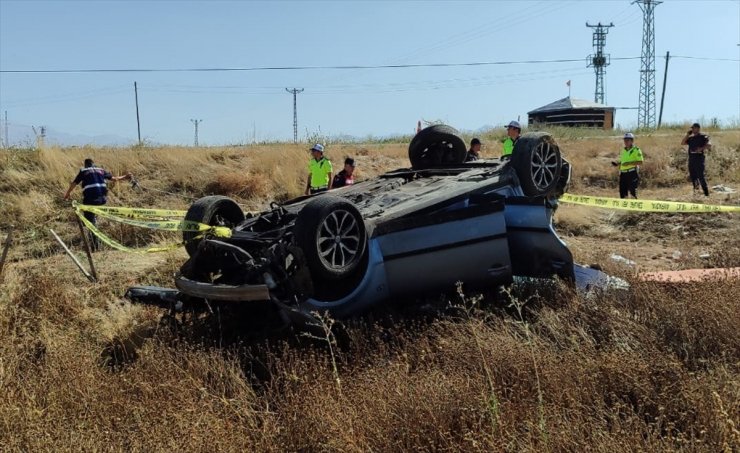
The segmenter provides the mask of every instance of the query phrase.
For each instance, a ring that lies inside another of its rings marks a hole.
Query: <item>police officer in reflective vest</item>
[[[619,162],[612,161],[612,165],[619,166],[620,175],[619,180],[619,186],[620,198],[626,198],[630,193],[636,200],[637,196],[636,193],[639,182],[639,168],[643,161],[643,154],[639,147],[634,146],[634,134],[627,132],[624,136],[624,148],[622,149]]]
[[[77,185],[81,184],[83,193],[83,204],[88,205],[104,205],[107,201],[107,187],[106,180],[118,181],[132,178],[132,174],[128,173],[122,176],[114,176],[109,172],[100,167],[95,166],[91,158],[84,159],[84,167],[80,169],[77,175],[71,183],[64,196],[64,200],[68,200],[72,191]],[[95,214],[88,212],[84,212],[84,217],[94,225],[96,224],[96,218]],[[93,236],[92,247],[97,250],[99,244],[96,237]]]
[[[309,172],[306,185],[305,194],[314,194],[326,191],[332,188],[332,174],[333,170],[331,162],[324,155],[324,146],[320,144],[315,144],[310,150],[312,157],[309,163],[308,168]]]
[[[502,158],[510,159],[514,149],[515,145],[519,138],[521,134],[521,127],[519,121],[511,121],[506,127],[508,137],[506,139],[503,143],[503,147]]]

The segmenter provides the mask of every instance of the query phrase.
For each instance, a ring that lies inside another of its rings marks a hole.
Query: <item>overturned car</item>
[[[420,131],[409,144],[410,168],[398,169],[369,180],[321,194],[293,199],[256,215],[246,215],[234,201],[224,196],[207,196],[196,201],[187,212],[186,220],[232,228],[231,238],[200,237],[190,232],[183,233],[189,258],[174,281],[177,289],[156,295],[161,300],[203,306],[245,304],[276,311],[291,319],[316,312],[327,312],[334,318],[350,317],[387,301],[452,290],[459,281],[468,289],[490,288],[510,283],[515,276],[542,278],[558,277],[575,283],[577,271],[571,253],[552,228],[552,215],[570,179],[570,166],[561,156],[559,148],[551,136],[543,132],[525,133],[517,142],[511,159],[464,162],[467,148],[455,129],[439,124]],[[152,288],[130,288],[129,298],[144,300],[152,297]]]

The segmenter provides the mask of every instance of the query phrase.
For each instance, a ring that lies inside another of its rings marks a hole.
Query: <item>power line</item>
[[[703,57],[687,56],[682,56],[678,55],[676,56],[672,56],[669,58],[673,59],[677,58],[682,59],[701,60],[708,61],[715,61],[736,62],[740,62],[740,59],[724,58]]]
[[[30,69],[12,70],[0,70],[4,74],[57,74],[78,73],[131,73],[140,72],[144,73],[171,72],[241,72],[276,71],[327,70],[389,69],[418,68],[449,67],[491,66],[500,65],[537,64],[550,64],[579,62],[583,59],[576,59],[526,60],[514,61],[494,61],[451,63],[390,64],[384,65],[345,65],[323,66],[290,66],[256,67],[169,68],[117,68],[113,69],[95,68],[73,69],[52,69],[34,70]],[[698,60],[738,62],[740,59],[686,56],[676,56],[671,58],[694,59]],[[618,57],[610,59],[616,61],[624,61],[641,59],[641,57]]]
[[[368,69],[390,69],[413,68],[452,67],[489,66],[500,65],[565,63],[584,61],[580,58],[575,59],[528,60],[514,61],[492,61],[457,63],[432,63],[410,64],[366,65],[305,66],[244,67],[204,68],[128,68],[106,69],[101,68],[69,69],[56,69],[34,70],[29,69],[13,70],[0,70],[0,73],[13,74],[87,73],[125,73],[142,72],[146,73],[163,72],[241,72],[264,71],[287,71],[310,70],[345,70]],[[620,57],[613,60],[635,60],[641,57]]]
[[[554,2],[545,0],[529,7],[519,6],[519,15],[505,20],[498,19],[489,21],[438,41],[427,44],[410,52],[386,61],[385,64],[401,64],[425,54],[437,53],[443,49],[453,46],[460,46],[471,41],[488,37],[492,34],[499,33],[522,23],[530,23],[532,19],[546,14],[550,14],[575,2]],[[361,73],[344,74],[343,76],[334,78],[335,81],[350,77],[357,78]],[[469,30],[475,30],[474,34]]]

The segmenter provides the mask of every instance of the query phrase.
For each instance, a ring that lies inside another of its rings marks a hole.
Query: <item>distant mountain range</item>
[[[70,134],[52,129],[47,127],[45,131],[46,135],[45,141],[47,145],[67,147],[68,146],[83,146],[87,145],[98,146],[129,146],[135,144],[135,140],[111,134],[97,135],[91,136],[80,134]],[[8,141],[10,146],[15,147],[33,147],[36,143],[36,135],[33,130],[32,126],[16,124],[8,124]],[[5,145],[4,128],[0,126],[0,136]],[[36,127],[36,132],[40,132],[39,127]]]

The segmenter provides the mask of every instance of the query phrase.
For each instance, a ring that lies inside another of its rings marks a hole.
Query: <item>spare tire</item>
[[[227,197],[218,195],[203,197],[197,200],[191,205],[186,214],[185,220],[192,221],[214,226],[224,226],[233,228],[245,220],[245,216],[242,210],[236,202]],[[183,231],[183,238],[186,250],[190,256],[193,256],[198,248],[200,241],[199,239],[195,239],[200,233],[189,231]]]
[[[294,227],[294,235],[296,244],[303,252],[312,275],[314,279],[335,281],[351,276],[362,262],[366,249],[366,231],[364,221],[356,206],[344,198],[328,195],[323,195],[307,203],[299,212]]]
[[[412,168],[417,169],[425,169],[445,165],[449,165],[460,164],[464,162],[467,152],[465,144],[459,136],[459,132],[455,128],[445,125],[435,125],[426,128],[417,133],[409,144],[409,157]]]
[[[545,132],[533,132],[524,134],[517,140],[511,158],[511,162],[516,172],[524,193],[528,196],[544,196],[551,195],[559,183],[562,169],[562,160],[559,148],[552,136]]]

